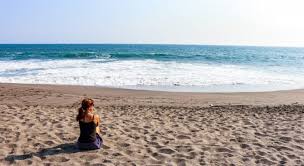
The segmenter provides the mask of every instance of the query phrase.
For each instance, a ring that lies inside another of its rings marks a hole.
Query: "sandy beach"
[[[254,165],[304,165],[304,90],[298,90],[267,92],[237,93],[183,93],[117,89],[83,86],[8,84],[0,84],[0,165],[137,165]],[[94,98],[97,113],[101,116],[101,127],[104,144],[102,149],[91,151],[80,151],[74,146],[79,134],[79,128],[75,118],[80,102],[84,97]]]

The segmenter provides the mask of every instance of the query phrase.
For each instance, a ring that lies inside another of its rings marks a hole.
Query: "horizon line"
[[[304,46],[295,46],[277,45],[266,45],[242,44],[207,44],[189,43],[0,43],[0,45],[172,45],[191,46],[231,46],[250,47],[276,47],[295,48],[304,48]]]

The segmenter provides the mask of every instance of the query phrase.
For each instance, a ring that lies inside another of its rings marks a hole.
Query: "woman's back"
[[[80,136],[78,140],[79,142],[83,143],[94,142],[96,139],[96,128],[97,126],[94,121],[94,114],[93,117],[91,121],[89,122],[85,121],[85,119],[79,121],[80,131]]]

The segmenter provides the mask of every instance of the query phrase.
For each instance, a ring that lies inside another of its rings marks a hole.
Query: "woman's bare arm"
[[[97,127],[96,126],[96,131],[99,135],[100,134],[100,130],[99,126],[100,122],[100,119],[99,115],[95,115],[94,118],[94,123],[95,123]]]
[[[97,126],[100,124],[100,119],[99,115],[96,114],[94,117],[94,121]]]

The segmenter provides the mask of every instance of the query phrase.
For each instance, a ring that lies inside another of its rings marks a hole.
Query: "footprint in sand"
[[[304,148],[301,146],[299,146],[295,145],[294,147],[300,150],[304,151]]]
[[[294,141],[298,143],[304,143],[304,140],[300,139],[295,139]]]
[[[151,145],[155,147],[160,147],[159,143],[157,142],[151,141],[153,142],[148,142],[149,145]]]
[[[176,146],[176,150],[179,152],[188,152],[186,153],[193,151],[193,148],[190,146]]]
[[[152,141],[157,140],[157,137],[156,136],[152,136],[151,139]]]
[[[58,162],[66,162],[70,160],[69,158],[58,156],[51,158],[50,161],[55,162],[53,161]]]
[[[280,137],[279,139],[283,141],[284,142],[289,142],[293,139],[290,137]]]
[[[89,155],[84,155],[79,158],[86,160],[84,161],[91,161],[95,159],[99,158],[101,157],[97,154],[91,154]]]
[[[170,141],[166,140],[165,140],[161,142],[165,145],[168,145]]]
[[[175,160],[175,161],[177,165],[178,166],[186,166],[186,160],[184,159],[179,158]]]
[[[190,151],[189,156],[186,157],[186,158],[191,160],[195,158],[197,155],[197,153],[195,152],[191,152]]]
[[[117,157],[118,156],[122,156],[122,154],[120,153],[113,153],[112,155]]]
[[[254,143],[252,144],[261,148],[264,148],[265,146],[259,143]]]
[[[169,148],[163,148],[158,151],[161,153],[167,154],[171,154],[175,153],[175,151]]]
[[[251,147],[247,144],[242,144],[239,146],[243,149],[251,149]]]
[[[192,139],[188,136],[184,135],[179,135],[175,138],[180,139]]]
[[[294,150],[288,147],[282,146],[274,146],[270,145],[272,146],[267,146],[267,147],[276,149],[278,151],[292,151]]]
[[[159,153],[152,153],[152,156],[156,159],[161,161],[165,159],[166,157],[163,155]]]
[[[104,158],[103,163],[112,163],[112,161],[107,159],[105,159]]]
[[[199,159],[200,166],[201,165],[206,165],[206,161],[203,159]]]
[[[264,156],[268,153],[261,151],[257,151],[257,154],[261,156]]]
[[[0,138],[0,143],[4,142],[5,140],[5,138],[1,137]]]
[[[63,125],[61,124],[57,124],[56,127],[59,128],[63,128]]]
[[[55,133],[56,136],[63,140],[65,139],[64,136],[64,134],[62,133]]]
[[[299,157],[293,154],[288,154],[287,157],[291,159],[299,159]]]
[[[91,166],[106,166],[104,164],[98,163],[94,163],[96,164],[92,164]]]
[[[110,149],[110,147],[104,144],[103,146],[102,144],[102,148],[105,149]]]
[[[149,126],[143,126],[143,128],[148,129],[152,128]]]
[[[126,152],[124,152],[128,155],[132,155],[134,152],[131,150],[126,150]]]
[[[110,154],[109,153],[105,151],[106,152],[102,152],[102,155],[106,156]]]
[[[16,148],[17,146],[17,144],[9,144],[8,147],[11,148]]]
[[[273,165],[277,163],[271,161],[267,159],[262,157],[261,159],[256,160],[256,162],[254,163],[258,164],[269,165]]]
[[[233,153],[233,151],[227,148],[220,147],[222,148],[217,148],[216,151],[218,152],[222,152]]]
[[[36,124],[33,123],[31,123],[28,125],[30,129],[32,127]]]
[[[49,140],[51,141],[44,141],[44,144],[46,144],[50,146],[50,145],[54,145],[55,143],[56,142]]]
[[[36,143],[35,142],[34,147],[44,147],[44,145],[40,143]]]
[[[242,161],[246,162],[250,161],[250,158],[248,157],[244,157],[243,156]]]
[[[123,147],[129,147],[131,145],[127,143],[121,143],[120,146]]]

